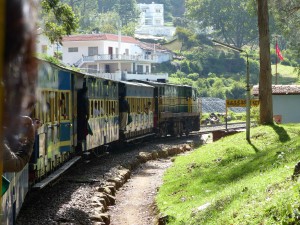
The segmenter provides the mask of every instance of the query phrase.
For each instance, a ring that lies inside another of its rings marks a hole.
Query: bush
[[[285,61],[281,61],[281,64],[284,65],[291,66],[291,64],[289,60],[287,59],[283,60]]]
[[[192,74],[188,74],[187,77],[188,78],[192,80],[197,81],[199,77],[199,74],[197,73],[190,73]]]
[[[260,111],[259,113],[260,107],[251,107],[250,112],[250,118],[252,118],[258,125],[260,122]]]

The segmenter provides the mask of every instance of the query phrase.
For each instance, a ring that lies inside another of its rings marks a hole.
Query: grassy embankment
[[[203,224],[236,224],[300,224],[292,222],[300,218],[300,183],[291,179],[295,165],[300,159],[300,125],[275,126],[262,126],[251,129],[251,144],[246,141],[244,132],[221,139],[217,142],[205,145],[192,152],[191,154],[177,157],[172,167],[165,173],[163,185],[160,189],[157,197],[157,201],[160,212],[164,215],[168,215],[169,224],[190,224],[194,225]]]
[[[277,77],[278,84],[299,84],[299,80],[297,72],[295,67],[278,64],[277,67],[278,79]],[[275,84],[275,79],[276,67],[275,65],[271,65],[273,77],[272,75],[273,84]]]

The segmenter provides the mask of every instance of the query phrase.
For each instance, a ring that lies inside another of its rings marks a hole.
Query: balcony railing
[[[158,57],[155,55],[135,55],[109,54],[98,54],[100,55],[88,56],[83,56],[81,62],[83,63],[87,62],[106,61],[120,61],[143,62],[147,62],[154,63],[158,62]]]
[[[123,71],[117,71],[113,73],[107,73],[101,72],[95,69],[89,68],[80,68],[80,71],[87,74],[94,75],[94,76],[108,79],[117,80],[124,80],[122,81],[131,80],[135,80],[133,79],[139,80],[152,81],[156,81],[159,79],[169,80],[168,79],[168,74],[166,73],[155,73],[157,74],[149,73],[135,73]]]

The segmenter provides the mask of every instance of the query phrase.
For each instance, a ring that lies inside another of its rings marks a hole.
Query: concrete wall
[[[273,95],[273,114],[274,116],[279,115],[281,115],[281,122],[284,123],[299,123],[300,121],[300,95]]]

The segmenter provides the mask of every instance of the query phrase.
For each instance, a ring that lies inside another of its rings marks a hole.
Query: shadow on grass
[[[273,128],[273,129],[277,134],[279,138],[279,141],[283,143],[291,140],[290,136],[288,134],[284,128],[275,124],[273,125],[269,126]]]
[[[248,144],[251,145],[255,152],[258,153],[259,151],[259,149],[253,144],[252,144],[251,140],[248,140]]]

